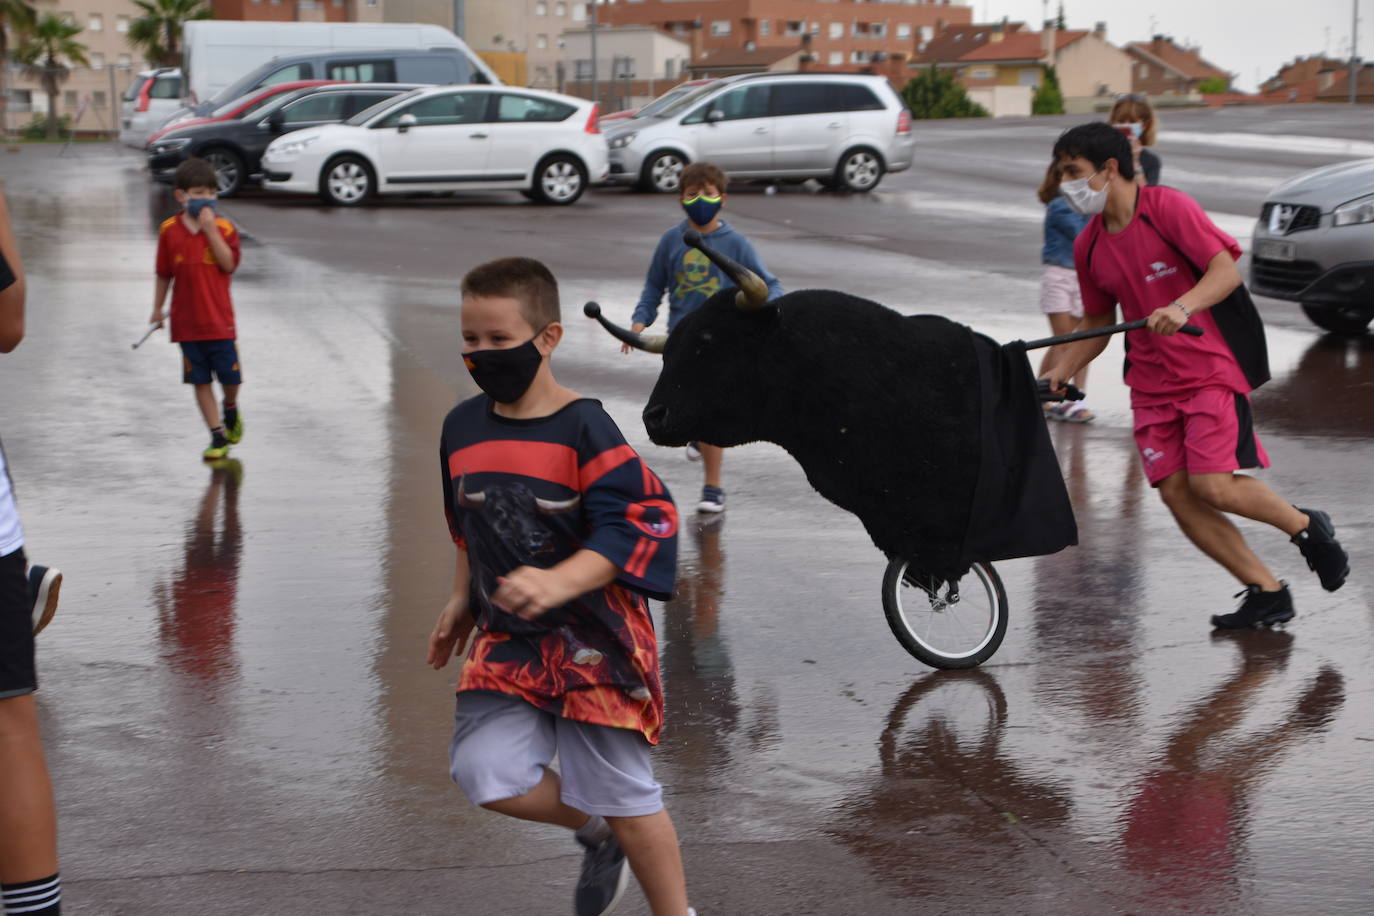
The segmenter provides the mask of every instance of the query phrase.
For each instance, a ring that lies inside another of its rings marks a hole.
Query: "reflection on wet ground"
[[[559,274],[567,309],[586,298],[631,302],[639,284],[601,263],[638,245],[639,197],[595,196],[591,224],[536,208],[471,206],[459,249],[428,237],[425,206],[337,212],[244,199],[225,206],[255,240],[234,285],[248,373],[242,401],[250,433],[229,464],[203,466],[200,428],[168,347],[127,348],[146,318],[155,230],[173,206],[166,191],[88,160],[62,184],[9,182],[32,273],[32,339],[0,363],[0,420],[35,548],[69,574],[62,612],[40,641],[44,715],[62,815],[71,913],[179,913],[194,898],[198,916],[408,911],[443,915],[563,912],[579,855],[563,833],[470,808],[448,780],[445,763],[455,672],[424,667],[424,641],[449,588],[453,557],[438,499],[437,430],[445,411],[473,390],[457,358],[455,281],[464,266],[525,243]],[[1374,602],[1363,583],[1374,500],[1362,477],[1371,460],[1370,342],[1343,343],[1289,329],[1274,334],[1276,379],[1254,398],[1277,490],[1331,509],[1353,549],[1356,575],[1334,596],[1320,591],[1285,538],[1250,526],[1246,537],[1293,585],[1300,615],[1287,632],[1209,638],[1206,621],[1236,590],[1183,540],[1139,471],[1119,387],[1095,381],[1098,422],[1052,429],[1079,521],[1081,545],[1050,557],[999,565],[1011,600],[1011,627],[1000,653],[974,673],[932,672],[905,654],[884,626],[878,594],[883,562],[856,521],[814,495],[797,466],[772,446],[745,446],[727,455],[728,518],[684,518],[678,594],[656,610],[669,717],[656,765],[683,838],[695,906],[708,914],[1108,913],[1361,914],[1369,912],[1374,809],[1367,778],[1374,680]],[[638,416],[656,371],[650,359],[620,356],[597,329],[571,319],[557,359],[562,380],[599,398],[685,506],[700,484],[700,467],[646,441]],[[995,277],[965,320],[1005,340],[1038,329],[1039,315],[1005,313]],[[855,255],[854,276],[896,288],[906,262],[871,248]],[[781,276],[814,276],[817,248],[776,244],[768,262]],[[377,252],[337,258],[343,237],[370,239]],[[632,895],[621,912],[646,912]]]

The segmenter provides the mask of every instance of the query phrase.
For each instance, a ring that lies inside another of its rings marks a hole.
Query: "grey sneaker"
[[[40,565],[30,565],[28,573],[28,591],[31,599],[33,630],[35,636],[51,622],[57,608],[63,576],[59,570]]]
[[[599,916],[611,912],[623,895],[628,882],[629,870],[624,852],[612,834],[600,843],[592,843],[580,837],[576,838],[585,850],[581,871],[575,893],[575,916]]]

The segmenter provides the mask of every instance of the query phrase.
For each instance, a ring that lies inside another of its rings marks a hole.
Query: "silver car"
[[[666,193],[676,193],[683,165],[705,159],[723,168],[732,178],[792,180],[815,178],[829,186],[862,192],[874,189],[885,173],[906,170],[912,163],[914,147],[910,113],[885,77],[820,73],[762,73],[723,78],[679,99],[674,105],[650,117],[636,118],[608,127],[606,136],[610,150],[611,183],[635,184],[643,189]]]
[[[1319,327],[1337,334],[1362,334],[1374,317],[1374,159],[1347,162],[1303,173],[1279,186],[1264,203],[1254,234],[1250,289],[1260,295],[1299,302],[1306,316]]]

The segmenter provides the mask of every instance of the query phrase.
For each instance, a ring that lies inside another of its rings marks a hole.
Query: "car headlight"
[[[1351,225],[1364,224],[1374,222],[1374,195],[1369,195],[1348,202],[1336,207],[1333,213],[1333,225],[1337,227]]]
[[[173,138],[175,139],[160,140],[155,142],[152,147],[153,151],[158,153],[176,151],[182,150],[189,146],[192,142],[191,138]]]
[[[298,155],[302,152],[311,144],[318,140],[320,136],[316,135],[297,139],[284,139],[273,142],[266,152],[267,155],[282,156],[291,156]]]
[[[619,135],[609,142],[609,149],[621,149],[631,144],[637,136],[637,131],[633,131]]]

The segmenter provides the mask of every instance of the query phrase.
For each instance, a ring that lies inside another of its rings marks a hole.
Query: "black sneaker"
[[[63,576],[59,570],[40,565],[30,565],[28,573],[28,590],[32,611],[33,633],[36,635],[47,626],[52,619],[57,608]]]
[[[578,842],[585,847],[584,859],[575,893],[575,916],[601,916],[611,911],[622,897],[628,882],[629,871],[624,853],[613,835],[597,844],[578,837]]]
[[[1334,536],[1334,529],[1327,514],[1319,510],[1294,507],[1310,517],[1309,527],[1291,538],[1292,542],[1298,546],[1310,569],[1317,573],[1324,589],[1333,593],[1343,585],[1349,573],[1348,555]]]
[[[1235,597],[1245,596],[1239,608],[1233,613],[1212,616],[1211,623],[1217,629],[1241,629],[1272,626],[1290,620],[1296,616],[1287,584],[1282,582],[1282,588],[1276,592],[1264,592],[1258,584],[1250,584],[1244,591],[1237,593]]]

